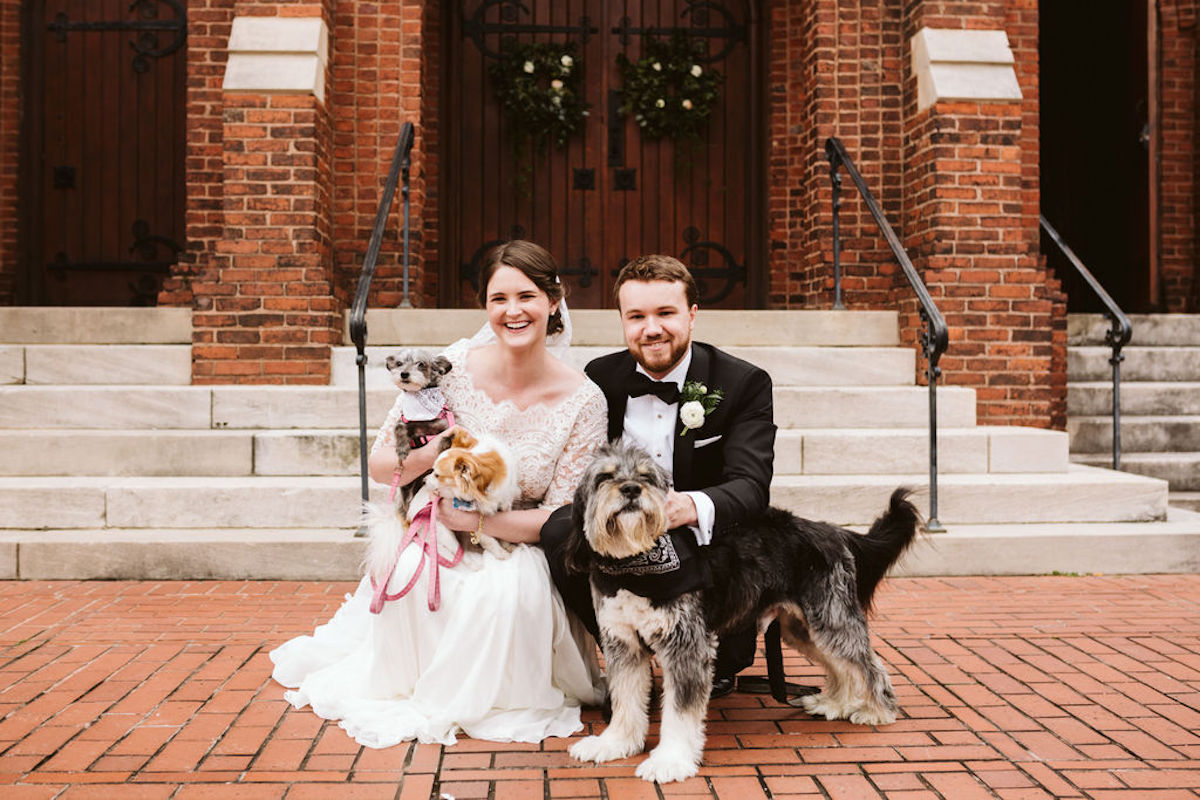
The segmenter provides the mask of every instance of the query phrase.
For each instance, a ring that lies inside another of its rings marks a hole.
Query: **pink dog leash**
[[[379,584],[371,577],[373,592],[370,610],[374,615],[380,613],[385,602],[402,598],[414,587],[428,556],[429,564],[429,584],[427,605],[430,611],[436,611],[440,606],[440,579],[439,566],[454,567],[460,562],[464,552],[461,542],[453,559],[444,559],[438,551],[436,539],[437,509],[437,496],[419,511],[412,520],[397,551],[396,557],[385,579]],[[419,541],[421,549],[421,560],[406,586],[397,593],[389,595],[386,590],[398,563],[400,553],[413,541]]]
[[[394,472],[392,481],[390,485],[389,502],[394,502],[395,496],[400,485],[402,463],[397,465],[397,467]],[[454,414],[448,408],[444,408],[439,416],[447,420],[447,430],[453,428],[455,424]],[[428,442],[428,437],[421,437],[422,441],[418,442],[420,447]],[[403,416],[401,415],[402,421],[406,421]]]

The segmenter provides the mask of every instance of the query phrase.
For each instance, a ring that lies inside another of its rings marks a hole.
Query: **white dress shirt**
[[[659,466],[672,476],[678,403],[668,404],[652,393],[637,397],[628,397],[626,405],[623,426],[623,438],[645,449]],[[692,498],[697,511],[698,526],[690,526],[701,546],[711,543],[715,515],[715,509],[712,500],[702,491],[681,492]],[[692,357],[690,349],[678,365],[662,378],[662,382],[672,382],[682,389]],[[639,363],[635,370],[649,377]]]

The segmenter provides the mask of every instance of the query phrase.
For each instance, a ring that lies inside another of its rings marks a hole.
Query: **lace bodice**
[[[606,401],[600,389],[587,378],[570,396],[551,408],[539,403],[522,410],[510,401],[495,402],[483,391],[476,388],[466,368],[468,341],[463,339],[443,351],[453,365],[452,371],[443,377],[441,384],[446,400],[459,425],[476,434],[489,434],[503,440],[517,457],[522,506],[556,508],[569,502],[594,450],[605,441],[607,433]],[[400,416],[400,401],[398,397],[375,439],[372,452],[382,446],[394,447],[394,427]]]

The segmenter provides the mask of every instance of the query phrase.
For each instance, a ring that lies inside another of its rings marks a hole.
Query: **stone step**
[[[354,537],[352,529],[105,529],[0,531],[0,579],[51,580],[297,580],[350,581],[359,579],[366,540]],[[1124,574],[1183,573],[1200,572],[1200,514],[1172,507],[1163,521],[1132,523],[1085,523],[977,525],[955,524],[942,534],[921,536],[890,574],[902,576],[1002,575],[1115,573]]]
[[[776,424],[781,428],[928,428],[929,390],[925,387],[872,387],[778,387],[774,394],[774,411]],[[938,427],[957,428],[975,426],[975,393],[970,388],[944,386],[937,389]]]
[[[216,430],[176,431],[122,430],[56,430],[0,431],[0,476],[140,476],[359,475],[358,429],[301,429],[297,430]],[[927,470],[928,432],[922,429],[785,429],[778,432],[775,465],[776,474],[909,474]],[[1068,465],[1066,433],[1013,426],[974,428],[946,428],[939,430],[939,469],[944,473],[995,472],[1063,472]],[[368,431],[368,447],[374,437],[374,429]]]
[[[167,307],[154,308],[106,307],[0,307],[0,344],[192,344],[192,309]]]
[[[353,528],[359,523],[360,485],[358,477],[269,476],[265,477],[71,477],[0,477],[0,528],[70,529],[133,528]],[[387,487],[374,487],[374,499],[386,499]]]
[[[723,347],[739,345],[762,346],[812,346],[816,345],[893,347],[899,344],[898,312],[893,311],[773,310],[753,311],[708,309],[698,313],[693,336],[697,339]],[[487,321],[484,311],[475,309],[370,309],[366,315],[368,346],[444,346],[458,339],[472,336]],[[624,343],[618,312],[614,310],[572,309],[573,345],[621,347]],[[349,312],[344,315],[344,344],[352,344],[349,334]]]
[[[1172,509],[1176,509],[1187,510],[1195,512],[1200,512],[1200,491],[1193,492],[1171,491],[1169,497],[1169,504]],[[1200,571],[1200,567],[1197,567],[1196,571]]]
[[[258,477],[70,477],[0,477],[0,529],[203,528],[346,528],[357,526],[360,488],[358,477]],[[1167,507],[1167,486],[1164,481],[1073,464],[1066,473],[939,475],[939,518],[945,523],[1054,522],[1100,522],[1161,519]],[[880,513],[892,489],[901,484],[919,488],[928,484],[926,473],[903,475],[779,475],[772,484],[772,502],[807,517],[845,524],[867,524]],[[387,487],[373,486],[372,497],[383,500]],[[920,496],[917,503],[925,512],[929,500]]]
[[[1135,382],[1121,385],[1121,407],[1123,420],[1128,416],[1200,416],[1200,382]],[[1073,382],[1068,384],[1068,416],[1095,416],[1111,414],[1112,400],[1112,387],[1110,382]]]
[[[1163,519],[1167,506],[1167,484],[1159,480],[1080,465],[1071,465],[1065,473],[939,475],[939,519],[943,524],[980,523],[1103,522],[1147,521]],[[881,513],[892,490],[898,486],[928,487],[928,474],[903,475],[804,476],[778,476],[771,486],[772,503],[790,509],[802,516],[844,524],[867,524]],[[923,513],[929,513],[928,493],[920,493],[915,501]]]
[[[11,476],[158,476],[359,475],[358,434],[356,430],[212,430],[176,431],[128,430],[54,430],[0,431],[0,475]],[[368,445],[375,435],[370,431]]]
[[[1179,450],[1190,451],[1200,451],[1200,416],[1131,416],[1123,413],[1121,420],[1121,440],[1123,452],[1159,452]],[[1112,453],[1112,415],[1099,416],[1070,416],[1067,421],[1072,453]]]
[[[1200,346],[1154,347],[1126,347],[1121,351],[1125,358],[1121,365],[1122,382],[1129,381],[1200,381]],[[1111,348],[1086,346],[1068,348],[1068,380],[1073,381],[1111,381]]]
[[[802,385],[914,385],[916,355],[914,350],[899,348],[853,347],[760,347],[734,346],[726,349],[729,353],[759,366],[768,372],[776,386]],[[355,347],[338,347],[333,350],[331,385],[357,387],[358,380]],[[365,375],[367,388],[386,388],[394,386],[384,366],[387,356],[398,351],[396,347],[368,347]],[[617,347],[581,346],[571,348],[569,361],[580,370],[594,358],[622,349]]]
[[[1129,317],[1133,330],[1131,344],[1137,346],[1200,346],[1200,314],[1136,314]],[[1069,314],[1068,319],[1068,345],[1102,345],[1105,341],[1105,333],[1111,328],[1108,320],[1103,314]]]
[[[776,440],[775,471],[777,475],[832,475],[865,474],[898,475],[927,473],[929,436],[924,429],[829,429],[780,429]],[[969,473],[1060,473],[1068,470],[1067,436],[1064,432],[1018,427],[978,427],[974,428],[938,428],[938,474]]]
[[[1121,467],[1122,471],[1160,479],[1168,482],[1172,491],[1200,491],[1200,452],[1156,452],[1152,453],[1132,452],[1123,452],[1121,458]],[[1075,463],[1103,466],[1111,466],[1111,457],[1100,454],[1073,454],[1070,459]]]
[[[122,345],[122,344],[74,345],[0,345],[0,383],[39,385],[123,385],[140,384],[163,385],[189,385],[191,381],[191,345]]]
[[[356,387],[330,386],[200,386],[178,387],[132,386],[0,386],[0,429],[277,429],[357,427],[358,399]],[[922,387],[780,387],[775,390],[775,419],[781,427],[920,427],[928,425],[928,391]],[[939,388],[939,424],[946,427],[968,427],[975,424],[974,391],[960,387]],[[382,421],[395,400],[395,387],[367,392],[367,419],[373,430]]]

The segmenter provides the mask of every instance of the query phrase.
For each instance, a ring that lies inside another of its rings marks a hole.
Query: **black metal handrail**
[[[1121,452],[1120,408],[1120,364],[1124,359],[1121,349],[1132,339],[1132,323],[1116,303],[1043,215],[1038,215],[1041,227],[1074,267],[1087,285],[1105,306],[1105,313],[1111,324],[1104,337],[1112,352],[1109,362],[1112,368],[1112,415],[1113,421],[1112,444],[1112,462],[1114,470],[1120,470]]]
[[[365,379],[367,326],[365,318],[368,294],[373,279],[385,229],[396,189],[399,183],[403,200],[403,295],[402,306],[409,306],[408,293],[410,254],[410,157],[415,137],[413,124],[405,121],[401,129],[364,259],[350,313],[349,332],[357,351],[356,360],[358,374],[361,490],[363,502],[369,501],[368,470],[368,455],[366,433],[366,384]],[[361,528],[358,535],[364,535]]]
[[[825,152],[829,161],[832,186],[833,230],[833,259],[835,291],[834,308],[841,309],[840,238],[841,176],[837,170],[844,166],[920,303],[920,317],[924,326],[921,338],[922,349],[927,362],[926,374],[929,388],[929,434],[930,511],[925,530],[932,532],[944,532],[945,528],[938,519],[938,464],[936,383],[941,373],[938,362],[948,346],[948,329],[944,319],[876,200],[839,139],[832,137],[825,141]]]

